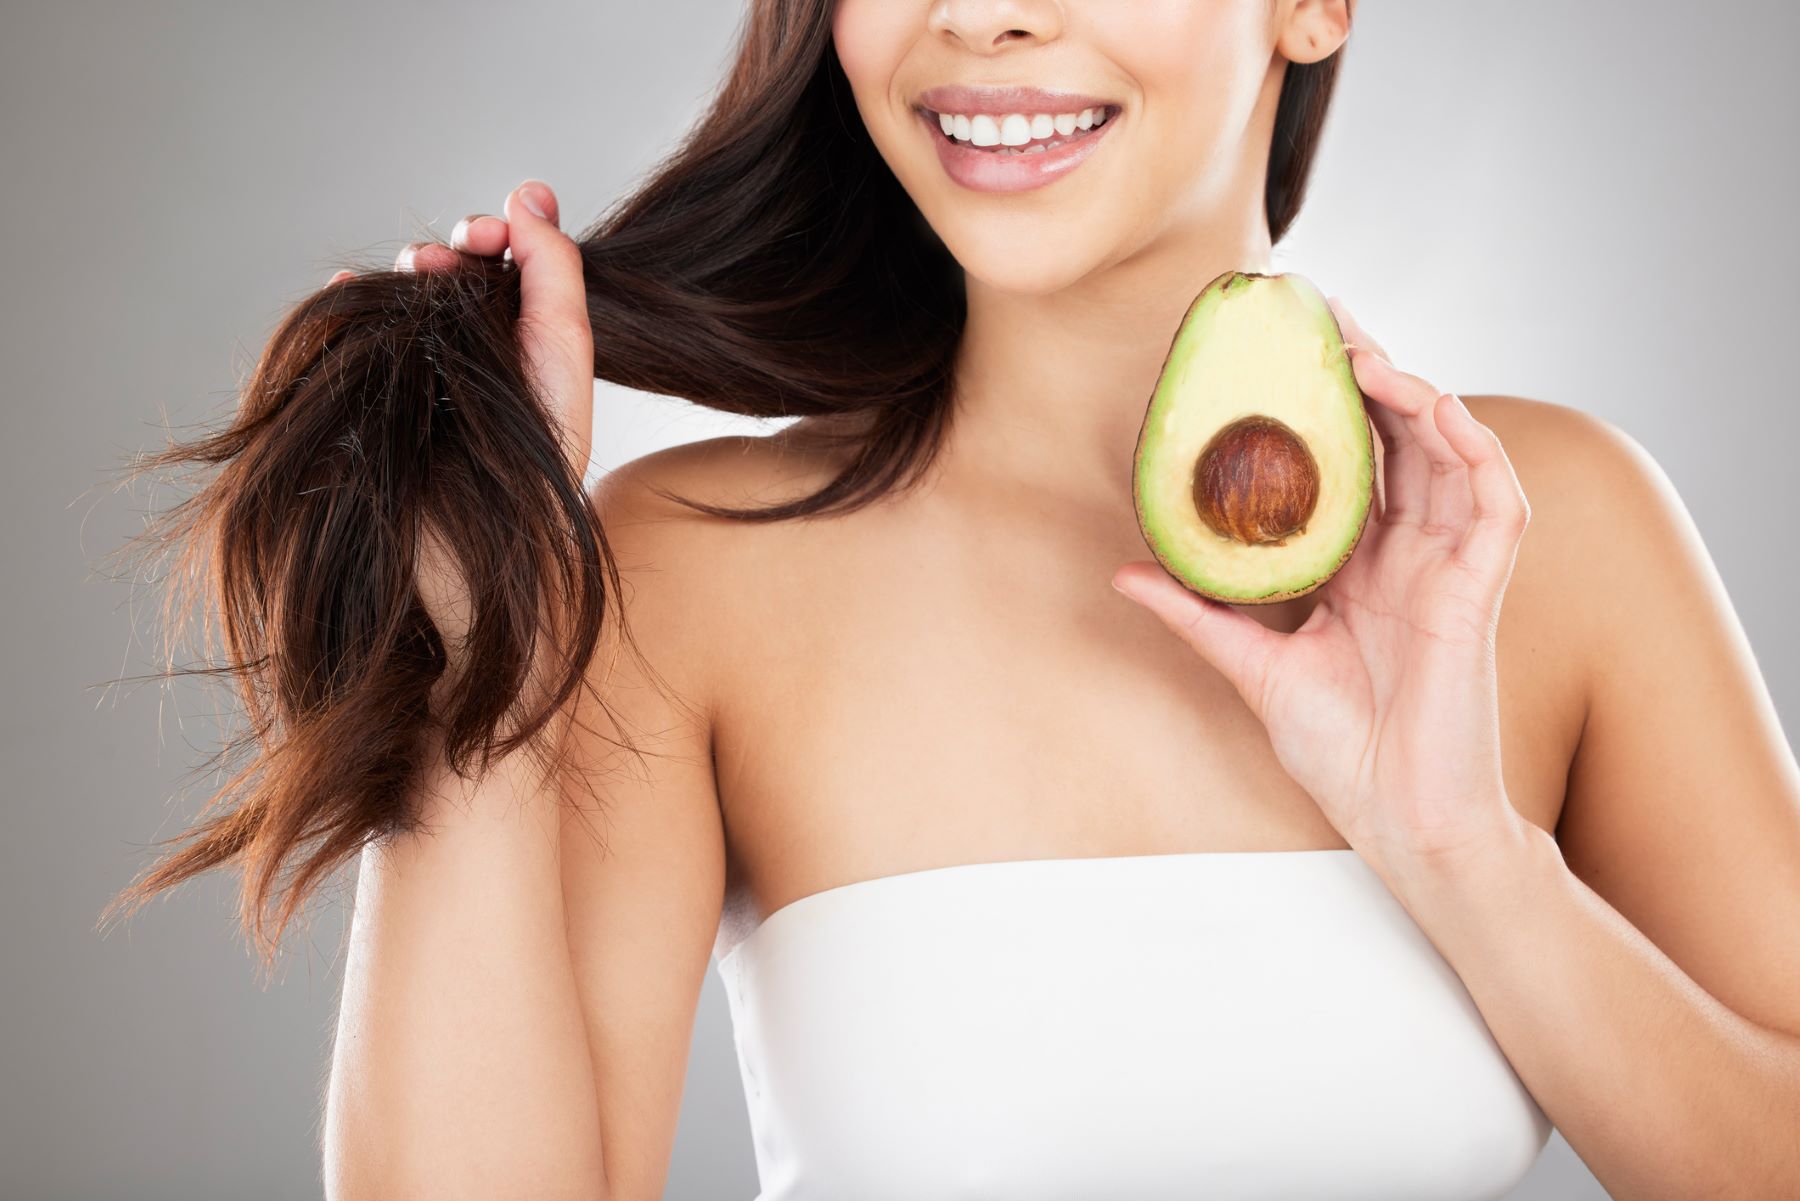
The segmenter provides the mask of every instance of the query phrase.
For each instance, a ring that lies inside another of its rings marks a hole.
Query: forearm
[[[1800,1197],[1800,1040],[1749,1021],[1709,994],[1566,866],[1552,836],[1522,818],[1517,830],[1453,864],[1401,861],[1377,867],[1387,884],[1462,979],[1501,1048],[1530,1092],[1611,1195],[1619,1200]]]
[[[531,765],[515,754],[473,786],[440,766],[424,784],[422,804],[434,832],[402,837],[363,852],[327,1105],[324,1138],[326,1194],[337,1201],[525,1197],[599,1201],[605,1194],[595,1080],[568,947],[559,859],[559,808],[554,788],[537,785]]]

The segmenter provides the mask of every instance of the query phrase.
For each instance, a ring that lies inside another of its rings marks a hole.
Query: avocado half
[[[1349,559],[1366,525],[1374,489],[1375,461],[1372,430],[1336,318],[1318,289],[1301,275],[1228,272],[1213,280],[1193,301],[1176,332],[1138,435],[1133,474],[1134,503],[1141,532],[1154,557],[1179,581],[1201,595],[1232,604],[1272,603],[1304,595],[1325,583]]]

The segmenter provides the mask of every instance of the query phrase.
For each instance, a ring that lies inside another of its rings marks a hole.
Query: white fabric
[[[1263,852],[1206,852],[968,864],[928,869],[835,887],[781,907],[717,963],[729,1002],[760,1177],[760,1201],[1070,1201],[1192,1199],[1215,1201],[1471,1201],[1503,1197],[1535,1161],[1552,1128],[1496,1044],[1463,983],[1369,866],[1351,849]]]

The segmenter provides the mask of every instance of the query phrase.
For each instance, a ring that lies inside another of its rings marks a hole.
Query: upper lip
[[[1083,109],[1112,107],[1111,101],[1087,94],[1020,86],[941,85],[926,90],[917,97],[917,104],[931,112],[968,115],[1047,114],[1077,113]]]

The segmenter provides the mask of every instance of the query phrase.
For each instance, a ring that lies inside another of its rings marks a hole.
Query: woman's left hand
[[[1495,433],[1475,420],[1460,399],[1397,367],[1334,298],[1355,375],[1383,448],[1382,486],[1358,548],[1323,588],[1308,619],[1291,634],[1273,631],[1236,608],[1199,597],[1150,560],[1125,564],[1114,574],[1114,586],[1151,611],[1225,676],[1265,726],[1278,759],[1355,850],[1378,859],[1455,857],[1518,828],[1521,819],[1506,798],[1502,777],[1495,650],[1500,603],[1529,515],[1527,500]]]

